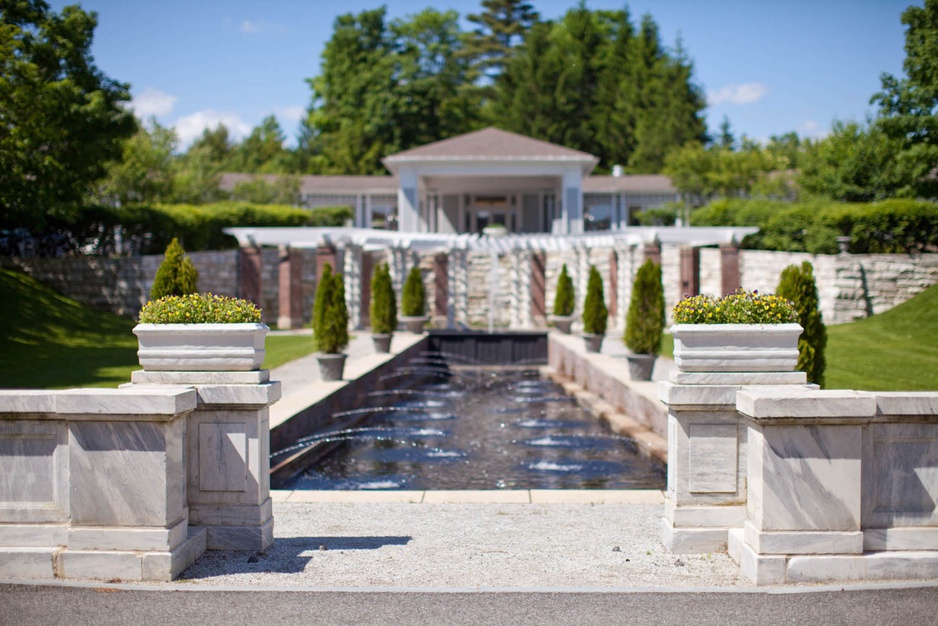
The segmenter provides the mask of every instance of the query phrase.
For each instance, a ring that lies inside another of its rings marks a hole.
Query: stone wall
[[[909,255],[811,255],[804,253],[744,250],[739,254],[740,282],[743,289],[774,293],[783,268],[807,260],[813,264],[825,323],[844,323],[885,311],[903,302],[938,281],[938,254]],[[118,258],[76,257],[52,259],[1,259],[0,264],[21,269],[60,292],[90,306],[134,317],[145,302],[163,255]],[[640,246],[617,247],[619,285],[610,285],[610,258],[613,248],[605,247],[571,249],[547,252],[545,272],[545,308],[551,312],[561,266],[566,263],[576,291],[577,315],[581,308],[589,264],[597,266],[603,278],[607,304],[614,289],[618,300],[617,314],[610,319],[609,331],[623,331],[635,273],[646,256]],[[465,311],[456,311],[454,322],[480,328],[488,328],[490,308],[494,311],[495,328],[507,328],[529,300],[517,295],[517,257],[507,254],[500,256],[496,289],[491,289],[492,256],[486,252],[467,254],[469,290]],[[199,290],[225,295],[238,295],[238,250],[214,252],[198,252],[189,254],[200,273]],[[267,247],[262,251],[261,296],[265,322],[273,324],[279,315],[279,251]],[[680,247],[667,245],[660,250],[667,312],[683,297],[680,280]],[[700,292],[721,295],[721,255],[717,248],[700,249]],[[315,290],[315,250],[302,250],[302,306],[304,323],[309,321]],[[430,310],[434,301],[433,252],[419,256]],[[371,252],[376,262],[392,260],[388,252]]]

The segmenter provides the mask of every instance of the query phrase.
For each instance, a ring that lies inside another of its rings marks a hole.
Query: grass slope
[[[828,327],[827,367],[825,387],[831,389],[886,390],[905,390],[909,391],[938,390],[938,283],[904,303],[886,312],[852,323]]]
[[[137,343],[132,331],[135,324],[133,320],[91,309],[48,288],[23,273],[0,269],[0,300],[6,308],[0,326],[0,387],[42,389],[80,387],[115,387],[130,380],[130,373],[139,368],[136,357]],[[267,338],[264,368],[271,368],[312,352],[312,342],[308,336],[278,336]]]

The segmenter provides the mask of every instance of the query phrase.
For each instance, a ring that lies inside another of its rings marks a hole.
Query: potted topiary
[[[548,318],[561,333],[569,334],[574,320],[575,297],[572,279],[570,278],[566,264],[563,264],[560,275],[558,279],[553,308],[553,314]]]
[[[393,333],[397,325],[397,316],[396,299],[388,266],[386,263],[377,265],[371,283],[371,291],[370,314],[373,340],[376,351],[380,353],[389,353]]]
[[[179,296],[198,292],[197,284],[198,278],[198,272],[175,236],[165,250],[164,259],[158,268],[150,294],[150,301],[158,300],[163,297],[172,295]]]
[[[331,266],[328,274],[324,271],[317,294],[317,305],[322,298],[321,316],[318,321],[319,327],[314,329],[314,336],[316,340],[317,357],[322,381],[341,381],[347,356],[342,350],[349,344],[348,325],[348,312],[345,300],[344,280],[341,274],[331,274]]]
[[[265,356],[265,338],[270,329],[261,322],[261,311],[253,303],[246,300],[207,293],[165,296],[148,302],[141,310],[138,318],[139,322],[133,330],[138,339],[138,361],[145,371],[242,371],[259,369]]]
[[[789,300],[793,303],[797,313],[797,321],[804,329],[798,340],[799,356],[797,369],[806,373],[808,382],[824,387],[824,372],[826,364],[825,354],[827,335],[819,305],[819,296],[813,273],[813,267],[810,262],[804,261],[801,266],[791,265],[783,270],[776,292],[778,296]]]
[[[655,360],[660,351],[661,338],[665,320],[664,299],[660,266],[648,259],[638,270],[633,286],[630,304],[627,314],[624,340],[631,353],[627,356],[630,374],[633,380],[651,380]]]
[[[673,313],[674,325],[669,329],[674,338],[674,362],[681,372],[785,372],[794,370],[799,359],[798,340],[803,328],[797,323],[798,314],[792,302],[774,295],[743,291],[721,298],[700,295],[684,299],[675,306]]]
[[[599,353],[608,322],[608,311],[604,302],[603,291],[603,282],[600,274],[596,267],[591,265],[588,279],[586,296],[584,301],[583,310],[584,339],[587,352]]]
[[[420,269],[415,266],[409,271],[404,284],[402,298],[402,313],[401,320],[409,332],[418,334],[423,332],[423,326],[429,320],[425,313],[425,305],[426,297]]]

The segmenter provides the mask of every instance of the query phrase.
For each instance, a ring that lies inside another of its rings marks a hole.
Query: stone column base
[[[728,531],[733,528],[742,526],[746,516],[745,505],[727,506],[676,506],[669,500],[665,506],[665,516],[661,521],[660,535],[663,543],[667,549],[675,553],[691,554],[726,552],[728,543]]]
[[[264,551],[274,542],[273,532],[272,501],[269,497],[262,505],[222,505],[218,506],[206,505],[190,505],[190,524],[207,529],[207,550],[249,550]]]
[[[819,554],[811,555],[769,555],[759,554],[745,542],[743,529],[731,529],[729,533],[728,553],[740,566],[741,573],[758,585],[798,583],[851,582],[920,579],[938,579],[938,551],[872,552],[862,554],[840,555]]]
[[[189,527],[184,538],[171,548],[163,550],[136,550],[129,547],[122,549],[75,549],[61,546],[49,547],[0,547],[0,578],[20,578],[43,579],[59,578],[70,579],[95,579],[129,581],[150,581],[169,582],[196,561],[206,550],[206,529]],[[111,535],[107,531],[112,529],[100,529],[100,534]]]

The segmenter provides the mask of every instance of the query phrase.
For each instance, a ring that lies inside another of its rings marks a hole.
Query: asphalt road
[[[906,626],[938,623],[938,587],[847,590],[728,592],[553,592],[505,591],[465,592],[257,591],[223,591],[205,590],[165,591],[124,589],[112,586],[79,587],[1,585],[0,590],[0,624],[22,626],[37,624],[97,625],[124,624],[146,625],[189,624],[198,626],[243,624],[414,625],[488,625],[667,624],[684,623],[696,625],[717,624],[879,625],[899,624]]]

